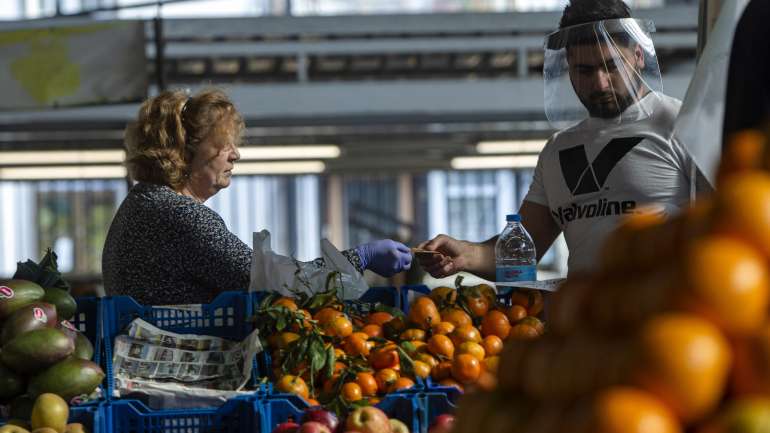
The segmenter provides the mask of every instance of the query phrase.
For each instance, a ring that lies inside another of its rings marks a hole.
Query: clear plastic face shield
[[[650,103],[649,98],[657,98],[662,86],[661,76],[655,50],[650,35],[656,29],[651,21],[626,18],[598,21],[564,28],[548,36],[545,43],[544,75],[545,87],[545,111],[550,123],[559,129],[576,123],[589,117],[604,119],[618,123],[636,121],[650,116],[654,104]]]

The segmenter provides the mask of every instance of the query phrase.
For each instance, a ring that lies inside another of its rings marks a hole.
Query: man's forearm
[[[493,281],[495,280],[495,246],[498,236],[494,236],[493,238],[481,243],[470,243],[470,246],[473,250],[472,259],[469,264],[468,271],[481,277]]]

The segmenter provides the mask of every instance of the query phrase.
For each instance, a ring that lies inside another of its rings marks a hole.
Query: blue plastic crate
[[[299,423],[305,410],[309,407],[308,403],[298,396],[291,394],[276,394],[265,398],[260,401],[260,432],[269,433],[279,424],[290,420]],[[379,403],[375,406],[385,412],[389,417],[399,419],[407,425],[412,433],[426,433],[428,429],[422,430],[420,421],[423,417],[420,408],[422,404],[413,393],[403,393],[399,392],[389,394]]]
[[[408,314],[409,308],[416,298],[421,296],[430,295],[431,289],[424,285],[413,285],[411,286],[404,286],[400,289],[401,297],[400,301],[403,311]],[[511,295],[512,291],[508,291],[506,294],[497,294],[497,301],[503,305],[507,306],[511,306]]]
[[[105,428],[105,424],[104,408],[100,405],[92,405],[88,406],[76,406],[70,407],[68,423],[82,423],[90,433],[110,433],[110,430]],[[0,418],[0,427],[8,421]]]
[[[419,407],[419,430],[414,430],[420,433],[427,433],[428,429],[438,415],[455,413],[457,408],[457,402],[462,394],[457,388],[451,387],[438,386],[424,392],[417,392],[414,397]]]
[[[134,319],[139,318],[162,329],[179,334],[193,334],[214,336],[239,341],[247,337],[254,328],[251,318],[254,312],[250,294],[243,292],[223,292],[208,304],[201,304],[199,309],[189,309],[176,306],[144,306],[127,296],[115,296],[103,298],[102,303],[104,354],[104,362],[107,385],[107,397],[111,400],[114,389],[112,365],[112,348],[114,340]],[[258,387],[259,367],[255,359],[252,374],[252,386]]]
[[[75,316],[70,321],[74,327],[84,334],[91,342],[94,348],[94,353],[93,362],[101,365],[103,355],[102,350],[102,337],[103,333],[102,322],[102,311],[103,305],[100,299],[95,297],[76,297],[77,309]]]
[[[257,399],[251,398],[238,397],[228,400],[219,408],[158,410],[152,410],[138,400],[116,400],[105,403],[105,423],[108,433],[205,433],[209,432],[226,433],[259,433],[258,416],[259,411]]]

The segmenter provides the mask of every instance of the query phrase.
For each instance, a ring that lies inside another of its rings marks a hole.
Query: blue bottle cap
[[[506,215],[506,222],[521,222],[521,218],[519,214],[510,214]]]

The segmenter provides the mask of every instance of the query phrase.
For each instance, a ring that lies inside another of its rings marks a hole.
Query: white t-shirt
[[[639,114],[639,121],[618,123],[615,119],[589,118],[574,126],[558,132],[551,137],[539,157],[530,189],[524,200],[546,206],[550,209],[552,218],[563,231],[569,251],[569,272],[594,268],[598,252],[605,238],[618,224],[625,214],[632,213],[642,205],[657,204],[665,214],[673,214],[689,203],[691,190],[690,175],[693,164],[685,149],[670,136],[681,102],[665,95],[650,93],[638,104],[627,109],[623,116]]]

